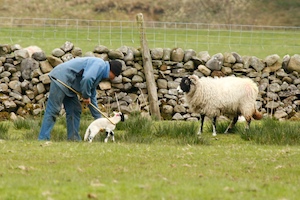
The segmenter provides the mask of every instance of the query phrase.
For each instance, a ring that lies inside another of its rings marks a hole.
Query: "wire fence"
[[[144,23],[149,48],[171,48],[180,47],[184,49],[193,49],[196,51],[208,51],[212,53],[235,51],[243,55],[253,55],[255,54],[264,56],[276,53],[279,54],[296,54],[300,53],[300,27],[284,26],[265,26],[222,24],[186,23],[146,21]],[[45,48],[54,48],[49,46],[54,45],[68,41],[75,43],[79,47],[87,45],[89,47],[97,45],[104,45],[114,49],[124,45],[136,47],[140,46],[140,38],[138,26],[136,21],[122,21],[67,19],[28,18],[0,17],[0,44],[8,44],[23,43],[26,45],[38,45]]]

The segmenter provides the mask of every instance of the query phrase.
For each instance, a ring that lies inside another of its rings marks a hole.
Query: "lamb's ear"
[[[195,75],[191,75],[190,77],[189,75],[189,78],[193,84],[197,84],[196,83],[199,79],[199,77]]]
[[[123,121],[124,123],[125,119],[124,114],[122,113],[120,113],[122,123]]]

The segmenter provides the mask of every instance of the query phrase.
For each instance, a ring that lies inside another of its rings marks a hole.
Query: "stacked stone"
[[[20,45],[1,45],[0,48],[0,106],[1,118],[7,118],[11,114],[22,116],[29,114],[38,115],[42,110],[42,105],[46,98],[45,94],[48,89],[50,81],[49,77],[46,75],[52,68],[47,60],[46,55],[40,50],[32,55],[30,51],[26,49],[22,49]]]
[[[110,49],[101,45],[96,46],[93,51],[82,54],[82,50],[70,42],[66,42],[59,48],[54,49],[48,57],[41,49],[27,48],[22,48],[18,45],[0,45],[0,110],[2,117],[12,115],[22,116],[42,114],[48,95],[50,80],[48,74],[54,67],[61,63],[77,57],[86,56],[93,56],[102,58],[106,60],[120,60],[123,65],[122,74],[111,82],[107,81],[100,82],[97,92],[98,104],[104,106],[107,111],[120,110],[125,113],[137,111],[149,113],[147,88],[143,66],[141,50],[131,47],[123,46],[115,50]],[[199,120],[199,114],[190,112],[183,99],[183,95],[177,93],[176,89],[182,77],[193,74],[204,76],[231,76],[248,77],[254,80],[259,87],[258,109],[264,113],[272,115],[278,119],[288,119],[297,117],[299,109],[300,79],[300,56],[296,54],[292,56],[286,55],[282,59],[276,54],[260,59],[254,56],[240,56],[237,52],[225,53],[220,53],[210,56],[207,51],[197,52],[191,49],[185,50],[178,48],[155,48],[150,50],[156,83],[162,119],[175,120]]]

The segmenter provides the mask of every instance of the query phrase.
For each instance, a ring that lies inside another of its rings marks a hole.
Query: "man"
[[[88,105],[92,115],[96,119],[101,117],[101,114],[89,104],[91,103],[97,107],[96,90],[101,80],[105,79],[109,79],[111,80],[120,75],[122,68],[121,62],[113,60],[109,61],[104,61],[103,59],[94,57],[85,57],[81,58],[77,58],[70,60],[55,67],[49,74],[49,76],[52,80],[50,86],[49,97],[47,101],[47,105],[39,135],[38,140],[50,140],[50,135],[56,120],[56,118],[59,114],[63,103],[66,112],[67,130],[67,139],[80,141],[81,139],[79,132],[81,109],[82,111],[81,104],[76,93],[67,88],[64,83],[80,93],[84,104]]]

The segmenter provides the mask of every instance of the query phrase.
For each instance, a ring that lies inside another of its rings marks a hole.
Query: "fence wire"
[[[253,52],[264,54],[283,53],[296,54],[300,52],[300,27],[284,26],[265,26],[221,24],[187,23],[146,21],[144,23],[149,48],[171,48],[180,47],[184,49],[193,49],[196,51],[210,51],[214,53],[232,51],[241,52],[244,54],[251,54]],[[136,21],[122,21],[67,19],[31,18],[0,17],[0,44],[9,44],[30,42],[41,46],[46,45],[55,41],[58,42],[72,41],[79,46],[84,44],[103,45],[113,48],[117,48],[124,45],[136,47],[140,46],[140,40],[139,32]]]

